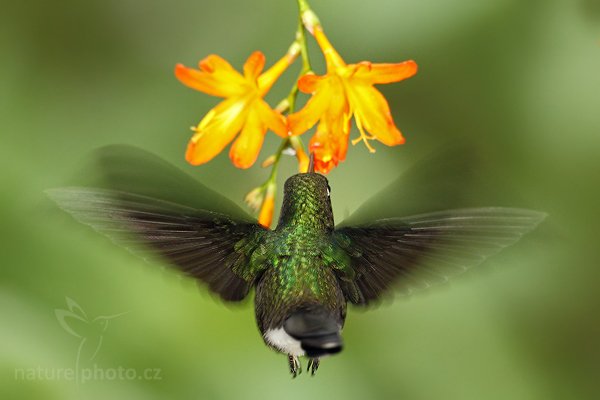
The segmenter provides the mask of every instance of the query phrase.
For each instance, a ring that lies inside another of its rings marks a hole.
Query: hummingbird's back
[[[340,331],[344,322],[346,311],[346,301],[330,263],[331,259],[327,253],[334,224],[329,197],[329,190],[326,178],[314,173],[294,175],[286,182],[280,220],[278,225],[265,242],[270,254],[267,267],[257,283],[255,302],[257,323],[266,343],[277,350],[294,356],[303,355],[314,357],[341,351]]]
[[[280,332],[292,315],[296,315],[294,335],[299,337],[305,334],[314,337],[319,335],[330,336],[335,333],[337,337],[345,319],[346,301],[334,274],[321,253],[320,248],[325,237],[311,237],[302,228],[285,233],[279,232],[274,240],[274,253],[269,266],[265,271],[257,284],[255,302],[257,323],[268,344],[279,350],[292,354],[289,350],[278,345],[277,340],[270,340],[266,335],[271,331]],[[307,325],[306,333],[302,331],[301,324]],[[288,329],[284,329],[289,336],[293,334]],[[303,322],[307,317],[312,323]],[[296,348],[295,353],[303,353]],[[298,316],[308,314],[306,318]],[[338,337],[339,342],[338,347],[342,344]]]

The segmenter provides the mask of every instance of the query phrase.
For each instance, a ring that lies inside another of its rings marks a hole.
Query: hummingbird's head
[[[284,187],[284,196],[278,228],[291,224],[297,224],[326,231],[332,230],[334,226],[333,214],[330,197],[330,188],[328,184],[328,180],[323,175],[313,172],[295,174],[286,180]]]

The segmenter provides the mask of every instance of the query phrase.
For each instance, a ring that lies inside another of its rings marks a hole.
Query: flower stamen
[[[356,118],[356,123],[360,133],[360,136],[357,138],[352,140],[352,142],[351,142],[353,146],[360,142],[362,140],[370,153],[374,153],[377,151],[369,144],[369,140],[375,140],[376,138],[375,136],[366,134],[359,118]]]

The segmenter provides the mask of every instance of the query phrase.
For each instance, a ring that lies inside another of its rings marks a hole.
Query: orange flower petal
[[[340,121],[342,126],[340,128],[340,132],[337,142],[335,157],[338,163],[345,160],[347,152],[349,140],[349,136],[351,127],[350,120],[350,115],[344,120]]]
[[[258,114],[255,110],[251,110],[249,113],[241,132],[239,136],[234,142],[230,150],[229,156],[232,162],[236,167],[244,169],[248,168],[253,165],[257,158],[263,143],[266,130],[266,126],[262,123]]]
[[[233,67],[226,60],[219,56],[214,54],[210,54],[203,59],[199,61],[199,65],[200,69],[206,72],[211,73],[217,71],[228,72],[232,72],[237,73]]]
[[[317,130],[326,130],[328,139],[331,145],[333,152],[333,157],[336,165],[345,159],[348,143],[348,138],[350,130],[350,122],[351,116],[350,107],[346,95],[346,91],[342,88],[337,89],[338,94],[331,97],[327,110],[322,118]]]
[[[334,148],[332,138],[328,135],[328,131],[326,128],[322,128],[323,123],[320,123],[317,131],[310,140],[309,145],[310,152],[314,154],[314,167],[315,171],[324,174],[326,174],[337,165],[335,154],[336,152]]]
[[[364,127],[367,131],[377,139],[388,146],[392,146],[404,143],[404,139],[395,125],[391,115],[388,103],[382,94],[372,86],[354,84],[348,90],[349,99],[351,108],[357,121],[357,125]]]
[[[320,83],[327,78],[320,76],[318,76],[312,73],[307,74],[302,76],[298,81],[298,89],[304,93],[310,94],[314,93],[317,89]]]
[[[253,103],[253,109],[257,112],[260,119],[266,126],[278,135],[283,138],[289,137],[289,133],[285,118],[278,112],[270,108],[270,107],[262,98],[257,98]]]
[[[267,189],[266,195],[261,208],[258,219],[259,223],[266,228],[269,228],[272,222],[274,212],[275,198],[275,189],[274,185],[269,185]]]
[[[225,146],[230,143],[242,127],[246,119],[248,112],[247,107],[248,99],[232,98],[223,101],[210,111],[199,124],[196,132],[189,141],[186,153],[186,160],[193,165],[199,165],[208,162],[223,150]]]
[[[227,97],[241,94],[247,91],[251,87],[249,82],[225,60],[219,56],[214,54],[206,57],[198,63],[202,73],[206,73],[214,80],[215,84],[230,93]]]
[[[259,51],[254,51],[249,57],[245,63],[243,67],[244,73],[245,78],[251,81],[255,81],[263,70],[265,63],[265,57],[263,53]]]
[[[372,64],[368,62],[364,62],[357,65],[365,67],[358,67],[354,76],[356,79],[362,79],[371,84],[383,84],[397,82],[411,77],[415,75],[418,68],[416,62],[410,60],[399,63],[388,63]]]
[[[309,143],[309,148],[315,157],[315,171],[326,174],[332,169],[345,159],[347,151],[350,128],[349,114],[335,121],[335,126],[330,125],[326,119],[322,119],[315,134],[311,139]]]
[[[315,27],[313,35],[318,43],[326,60],[327,70],[331,72],[336,68],[346,66],[346,65],[342,58],[329,41],[325,35],[320,25]]]
[[[210,95],[221,97],[228,97],[231,93],[217,83],[210,75],[205,72],[186,67],[181,64],[177,64],[175,68],[175,74],[178,80],[188,87],[198,90]]]
[[[301,142],[295,138],[290,140],[290,144],[295,152],[298,163],[298,173],[306,173],[308,170],[309,162],[309,158],[305,151],[303,146]]]
[[[288,67],[293,63],[297,56],[297,53],[291,54],[288,53],[279,60],[272,66],[266,71],[258,77],[258,86],[261,97],[262,96],[267,93],[275,82]]]
[[[186,67],[181,64],[177,64],[175,68],[175,75],[185,85],[192,88],[214,96],[225,97],[239,96],[248,90],[249,84],[241,75],[230,67],[220,68],[216,69],[212,67],[206,68],[206,66],[202,67],[202,71]],[[202,66],[206,59],[200,62]]]
[[[340,96],[339,92],[332,91],[330,85],[325,84],[326,80],[321,86],[321,89],[314,93],[303,108],[299,111],[291,114],[287,116],[288,123],[290,132],[294,135],[298,135],[303,133],[313,127],[326,111],[330,105],[331,99],[335,96]]]

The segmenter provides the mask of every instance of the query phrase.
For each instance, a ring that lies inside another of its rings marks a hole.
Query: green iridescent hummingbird
[[[125,146],[111,146],[98,152],[100,178],[92,185],[68,187],[48,190],[49,196],[62,208],[84,223],[105,234],[119,244],[145,257],[155,256],[201,281],[225,302],[240,302],[254,289],[256,321],[264,342],[271,348],[287,355],[291,373],[294,377],[301,372],[300,356],[308,357],[308,370],[314,374],[322,357],[341,352],[343,344],[341,335],[348,303],[360,307],[375,303],[393,288],[407,292],[426,288],[483,261],[488,256],[513,243],[533,228],[546,216],[542,213],[516,208],[467,208],[429,213],[410,217],[379,219],[358,225],[335,227],[328,181],[323,175],[311,172],[294,175],[285,182],[283,202],[277,227],[273,230],[265,229],[236,205],[157,157],[136,148]]]

